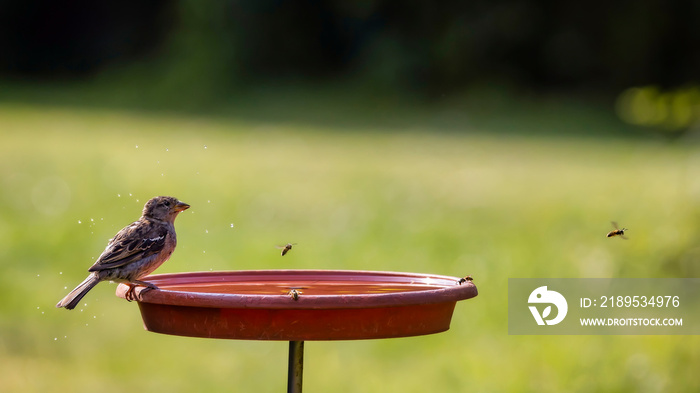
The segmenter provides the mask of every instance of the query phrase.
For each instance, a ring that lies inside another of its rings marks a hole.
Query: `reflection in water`
[[[277,281],[273,282],[261,280],[257,281],[229,282],[224,283],[218,282],[213,283],[201,282],[196,284],[182,285],[159,285],[159,289],[176,291],[229,294],[250,294],[267,295],[287,294],[291,288],[303,289],[305,295],[319,295],[362,294],[408,292],[443,288],[443,286],[412,283],[403,283],[389,282],[385,283],[348,281],[302,281],[298,280],[292,281]]]

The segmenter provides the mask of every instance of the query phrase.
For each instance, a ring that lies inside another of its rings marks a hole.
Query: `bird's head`
[[[143,211],[143,217],[153,218],[157,220],[173,222],[178,214],[178,213],[187,209],[191,206],[188,204],[180,201],[176,198],[167,196],[159,196],[151,199],[145,204]]]

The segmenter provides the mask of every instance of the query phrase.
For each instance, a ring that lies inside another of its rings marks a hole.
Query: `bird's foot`
[[[136,299],[134,291],[135,291],[135,285],[129,283],[129,288],[126,293],[125,295],[125,299],[130,302]]]

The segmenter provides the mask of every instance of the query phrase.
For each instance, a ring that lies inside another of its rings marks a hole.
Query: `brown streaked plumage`
[[[152,288],[157,288],[153,284],[139,280],[143,277],[151,273],[169,258],[176,246],[176,235],[174,227],[174,221],[178,214],[191,206],[175,198],[166,196],[160,196],[151,199],[145,205],[140,219],[119,231],[109,242],[107,246],[98,259],[88,270],[91,274],[56,305],[57,308],[64,307],[69,310],[74,308],[87,293],[100,282],[105,280],[129,283],[133,289],[135,285],[142,285]]]
[[[623,228],[619,229],[617,223],[613,221],[612,224],[615,229],[609,232],[606,236],[607,237],[613,237],[618,236],[622,238],[623,239],[627,240],[627,237],[624,236],[625,231],[629,230],[627,228]]]

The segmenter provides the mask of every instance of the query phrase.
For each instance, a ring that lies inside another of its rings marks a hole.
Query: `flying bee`
[[[611,231],[607,234],[607,237],[610,237],[619,236],[624,239],[628,239],[624,235],[625,231],[629,230],[626,228],[619,228],[617,223],[613,221],[612,224],[615,229]]]
[[[299,297],[299,295],[303,293],[301,290],[298,290],[293,288],[288,292],[288,296],[295,301],[298,301]]]
[[[473,279],[471,275],[467,275],[466,277],[462,278],[458,281],[458,284],[461,285],[466,282],[469,281],[469,282],[473,281]]]
[[[282,249],[281,256],[283,256],[291,250],[293,245],[295,245],[298,243],[288,243],[284,246],[276,246],[276,248],[281,249]]]

